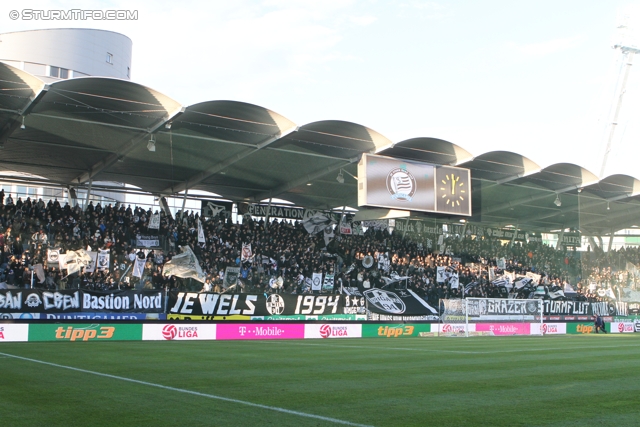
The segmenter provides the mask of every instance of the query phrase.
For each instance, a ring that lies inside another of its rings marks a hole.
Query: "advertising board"
[[[216,324],[144,324],[142,332],[142,340],[216,340]]]
[[[28,341],[29,335],[29,324],[0,324],[0,343],[5,342],[24,342]]]
[[[358,338],[362,337],[362,324],[306,324],[304,327],[304,338],[308,339],[323,338]]]
[[[115,341],[124,340],[142,340],[142,324],[71,324],[57,323],[55,324],[33,324],[29,325],[29,341],[102,341],[111,340]]]
[[[216,332],[216,340],[260,340],[283,339],[301,339],[305,338],[305,324],[285,324],[281,323],[271,324],[255,324],[246,323],[244,324],[218,324]]]

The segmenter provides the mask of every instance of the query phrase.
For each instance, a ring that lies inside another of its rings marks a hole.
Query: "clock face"
[[[457,168],[442,167],[437,169],[436,177],[437,199],[437,210],[440,212],[453,213],[466,215],[470,215],[470,199],[469,176],[468,172]]]

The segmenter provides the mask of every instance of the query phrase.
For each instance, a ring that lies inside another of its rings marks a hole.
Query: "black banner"
[[[408,316],[421,315],[438,315],[436,308],[432,307],[415,293],[409,290],[401,290],[391,291],[375,288],[364,291],[363,294],[367,301],[367,307],[370,312],[379,314]]]
[[[170,292],[167,313],[171,314],[221,316],[231,316],[235,315],[248,316],[303,315],[354,314],[365,314],[365,299],[361,297],[356,297],[340,295],[315,295],[307,294],[303,295],[281,294],[226,294],[204,293]]]
[[[163,291],[124,291],[102,292],[75,290],[48,291],[35,289],[13,290],[0,290],[0,313],[17,313],[21,312],[38,313],[59,313],[98,312],[121,313],[127,312],[142,313],[164,313],[163,300]]]

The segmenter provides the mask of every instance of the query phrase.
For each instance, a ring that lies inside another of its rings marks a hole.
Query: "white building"
[[[71,29],[49,29],[15,32],[0,34],[0,61],[30,73],[48,83],[64,79],[89,76],[111,77],[130,80],[131,76],[132,40],[125,35],[110,31],[91,29]]]

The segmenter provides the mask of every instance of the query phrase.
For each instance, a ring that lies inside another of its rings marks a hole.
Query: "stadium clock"
[[[456,168],[444,167],[439,167],[436,171],[436,183],[437,211],[441,212],[468,215],[470,214],[470,196],[471,196],[468,170]]]

